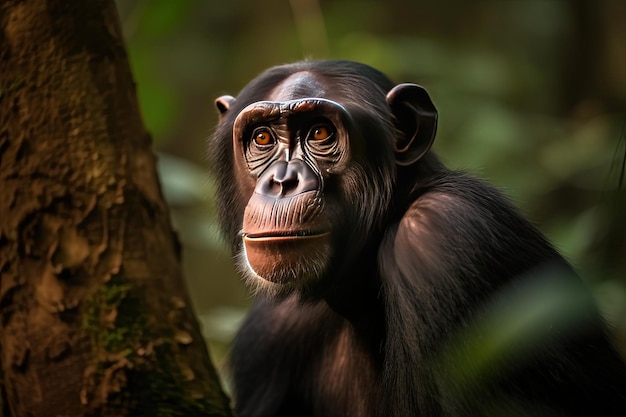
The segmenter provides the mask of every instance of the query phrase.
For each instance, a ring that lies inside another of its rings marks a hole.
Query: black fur
[[[245,87],[221,121],[210,144],[212,165],[218,181],[218,198],[221,222],[235,252],[240,251],[242,217],[249,195],[243,195],[233,166],[232,121],[247,104],[265,99],[276,85],[299,70],[316,74],[326,88],[325,96],[346,106],[363,136],[356,139],[353,165],[346,175],[327,184],[324,195],[338,204],[335,250],[332,266],[317,286],[302,289],[280,299],[257,299],[234,343],[231,360],[237,416],[609,416],[626,416],[626,371],[622,360],[611,345],[604,324],[582,282],[552,246],[494,187],[466,174],[446,169],[431,151],[411,167],[395,166],[392,149],[396,123],[385,101],[385,94],[394,86],[385,76],[368,66],[344,61],[301,62],[269,69]]]

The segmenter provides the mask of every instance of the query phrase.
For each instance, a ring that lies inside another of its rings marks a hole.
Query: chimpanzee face
[[[392,127],[399,123],[397,116],[401,116],[405,125],[416,126],[415,110],[409,111],[401,105],[404,101],[415,98],[423,89],[413,84],[400,85],[386,97],[382,91],[378,91],[379,110],[363,109],[364,100],[353,97],[341,97],[333,91],[333,85],[319,76],[305,71],[296,73],[281,81],[259,100],[253,100],[229,118],[232,128],[232,158],[238,191],[245,202],[240,231],[241,243],[238,256],[241,270],[255,289],[278,294],[316,285],[329,271],[364,245],[377,219],[386,209],[391,199],[393,177],[400,155],[420,153],[412,157],[415,161],[430,147],[433,131],[424,145],[411,134],[407,139],[401,130]],[[233,97],[224,96],[215,101],[223,120],[237,100]]]

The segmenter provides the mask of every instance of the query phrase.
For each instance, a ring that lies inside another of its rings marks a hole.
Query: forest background
[[[144,121],[159,153],[162,185],[183,244],[184,269],[193,303],[219,368],[229,343],[251,300],[233,269],[230,254],[219,236],[212,199],[213,193],[205,159],[207,141],[218,118],[212,100],[223,93],[235,95],[247,82],[267,67],[296,60],[336,58],[360,61],[380,69],[397,82],[410,81],[426,86],[441,114],[435,150],[450,167],[468,169],[501,187],[591,282],[606,318],[615,326],[622,350],[626,350],[626,229],[623,221],[624,197],[619,191],[625,147],[626,65],[626,2],[610,0],[447,1],[355,0],[268,0],[261,2],[238,0],[117,0]]]

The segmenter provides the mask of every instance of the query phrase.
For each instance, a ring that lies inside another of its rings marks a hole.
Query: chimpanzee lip
[[[291,240],[315,238],[327,237],[331,233],[326,231],[319,232],[319,231],[302,230],[300,231],[283,231],[285,232],[278,231],[274,231],[254,233],[244,233],[243,235],[244,239],[251,240],[264,240],[268,241],[275,240]]]

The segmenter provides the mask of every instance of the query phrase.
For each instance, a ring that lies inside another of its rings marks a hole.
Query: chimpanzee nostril
[[[273,164],[259,177],[255,191],[260,194],[277,198],[281,197],[292,196],[309,191],[313,191],[319,189],[320,184],[317,176],[313,170],[303,161],[299,159],[295,159],[290,161],[277,161]]]
[[[296,189],[299,183],[297,173],[292,170],[290,171],[288,170],[285,176],[281,177],[274,176],[272,180],[280,187],[280,195],[286,195],[292,190]]]

